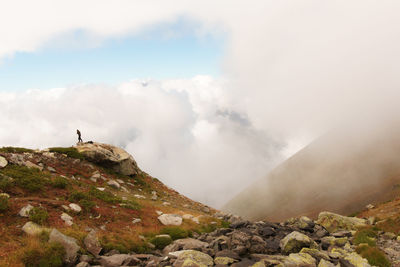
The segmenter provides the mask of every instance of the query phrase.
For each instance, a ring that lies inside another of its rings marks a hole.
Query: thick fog
[[[0,145],[39,147],[70,145],[76,141],[75,130],[80,128],[84,139],[110,143],[124,147],[136,158],[141,168],[190,197],[218,207],[252,182],[264,176],[270,169],[313,139],[345,121],[355,121],[379,114],[386,118],[397,117],[400,92],[399,66],[400,58],[400,2],[394,1],[314,1],[148,1],[141,3],[130,1],[113,2],[105,1],[66,1],[62,3],[51,1],[14,1],[14,6],[0,4],[0,58],[11,57],[17,52],[30,52],[60,43],[82,46],[100,46],[104,40],[143,33],[158,25],[168,25],[179,20],[195,23],[193,29],[200,39],[206,34],[222,35],[226,37],[221,77],[196,76],[191,79],[150,80],[145,82],[136,77],[126,83],[109,86],[98,84],[86,84],[48,90],[37,88],[21,92],[0,91]],[[73,30],[82,30],[88,37],[83,40],[65,40]]]

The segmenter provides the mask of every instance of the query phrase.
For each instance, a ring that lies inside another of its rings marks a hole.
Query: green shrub
[[[51,185],[56,188],[64,189],[68,186],[69,182],[66,178],[58,176],[56,177],[51,181]]]
[[[172,240],[180,239],[185,238],[189,236],[189,232],[186,230],[182,228],[175,226],[171,226],[173,227],[167,227],[163,228],[160,232],[162,234],[168,234],[170,237],[171,235]]]
[[[29,219],[34,222],[40,225],[42,225],[46,222],[47,222],[49,216],[47,212],[44,208],[40,207],[34,207],[29,213]]]
[[[27,152],[28,153],[33,153],[34,151],[35,150],[25,148],[15,147],[2,147],[1,149],[0,147],[0,152],[9,153],[23,153]]]
[[[63,266],[63,258],[65,254],[65,250],[63,246],[57,243],[53,243],[49,244],[45,243],[42,248],[30,248],[25,250],[22,256],[22,261],[26,267],[56,267]]]
[[[4,194],[0,194],[0,212],[3,212],[7,210],[8,208],[8,199],[9,199],[8,195]]]
[[[12,187],[13,183],[12,179],[11,178],[6,176],[1,173],[0,174],[0,189],[3,191],[7,191]]]
[[[200,233],[210,233],[214,231],[218,228],[217,225],[213,224],[208,224],[206,225],[202,225],[197,232]]]
[[[41,232],[38,236],[38,237],[41,242],[48,242],[50,234],[50,232],[45,230]]]
[[[54,152],[62,154],[66,154],[69,157],[78,159],[82,160],[86,159],[85,158],[84,154],[80,153],[76,148],[72,147],[54,147],[49,149],[50,152]]]
[[[386,267],[390,267],[391,265],[390,261],[387,258],[384,253],[379,249],[375,247],[371,247],[367,245],[362,245],[356,248],[356,252],[360,254],[363,258],[367,259],[370,265],[373,266]]]
[[[375,230],[371,228],[363,228],[365,229],[361,229],[356,232],[353,238],[353,244],[358,245],[358,244],[365,243],[369,245],[370,246],[376,246],[376,240],[377,234]]]
[[[88,193],[80,191],[72,191],[69,196],[68,200],[71,202],[78,202],[82,200],[90,200],[91,198]]]
[[[118,197],[113,195],[112,193],[105,191],[101,191],[94,187],[92,187],[89,192],[89,195],[93,197],[103,201],[107,203],[114,204],[123,202],[122,201],[122,199]]]
[[[133,210],[140,210],[141,208],[140,204],[133,200],[123,200],[121,204],[120,205],[120,206]]]
[[[96,205],[95,202],[91,201],[92,200],[83,199],[79,201],[79,203],[82,207],[85,212],[90,212],[95,205]]]
[[[168,245],[172,243],[172,240],[170,236],[166,235],[167,236],[157,236],[153,238],[150,242],[158,249],[162,249]]]
[[[105,252],[106,252],[110,251],[114,249],[119,251],[121,253],[128,253],[134,251],[132,252],[139,253],[147,253],[151,251],[151,249],[142,241],[136,241],[129,238],[125,236],[117,236],[111,235],[113,236],[104,236],[100,238],[100,242]]]
[[[79,203],[82,207],[85,212],[90,212],[95,205],[96,204],[92,201],[92,197],[86,192],[77,191],[73,191],[69,196],[68,200],[71,202]]]
[[[7,167],[1,170],[1,173],[6,176],[10,177],[14,179],[14,184],[18,186],[31,192],[41,191],[47,183],[48,184],[50,180],[50,175],[42,172],[40,170],[33,168],[28,168],[28,167],[9,164]]]
[[[222,220],[224,221],[221,221],[221,227],[224,228],[229,228],[230,226],[230,222],[226,221]]]

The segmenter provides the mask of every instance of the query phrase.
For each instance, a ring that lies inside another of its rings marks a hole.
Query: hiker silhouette
[[[81,137],[81,133],[77,128],[78,142],[78,143],[82,143],[83,142]]]

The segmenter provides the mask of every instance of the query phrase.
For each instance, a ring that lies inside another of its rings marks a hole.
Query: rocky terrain
[[[302,216],[277,223],[265,221],[249,221],[231,214],[225,214],[184,197],[141,170],[131,155],[119,148],[104,144],[87,143],[69,148],[52,148],[39,151],[20,148],[0,148],[0,262],[0,266],[104,266],[108,267],[125,266],[256,266],[350,266],[400,266],[400,231],[398,199],[375,206],[369,205],[355,217],[347,217],[328,212],[320,212],[315,220]]]

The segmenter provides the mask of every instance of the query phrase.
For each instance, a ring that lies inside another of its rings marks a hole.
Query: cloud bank
[[[243,182],[247,184],[261,176],[277,159],[279,148],[283,145],[265,133],[254,128],[245,116],[232,110],[223,90],[224,83],[207,76],[199,76],[189,80],[143,81],[135,80],[112,87],[93,85],[84,85],[76,87],[55,89],[47,91],[35,90],[19,93],[0,93],[0,124],[2,128],[0,135],[1,144],[27,147],[70,146],[76,142],[75,128],[79,128],[82,132],[84,141],[90,140],[114,144],[126,148],[135,158],[141,168],[182,193],[215,206],[221,205],[241,189]]]
[[[90,1],[16,1],[0,4],[0,59],[22,51],[29,52],[45,48],[72,31],[81,30],[86,34],[85,45],[100,45],[103,40],[141,33],[157,25],[173,23],[180,19],[196,22],[194,30],[199,34],[224,34],[228,35],[223,66],[224,78],[197,77],[190,80],[151,81],[145,86],[139,81],[108,87],[100,85],[89,85],[45,91],[32,91],[21,93],[1,93],[0,142],[4,144],[37,146],[71,144],[74,140],[71,132],[80,127],[85,137],[124,146],[135,156],[143,168],[184,193],[207,203],[220,205],[226,198],[265,174],[277,162],[314,137],[347,120],[353,121],[380,113],[395,118],[399,111],[397,100],[400,96],[399,61],[400,33],[399,20],[400,2],[388,0],[323,1],[319,0],[289,1],[148,1],[144,2],[132,1]]]

